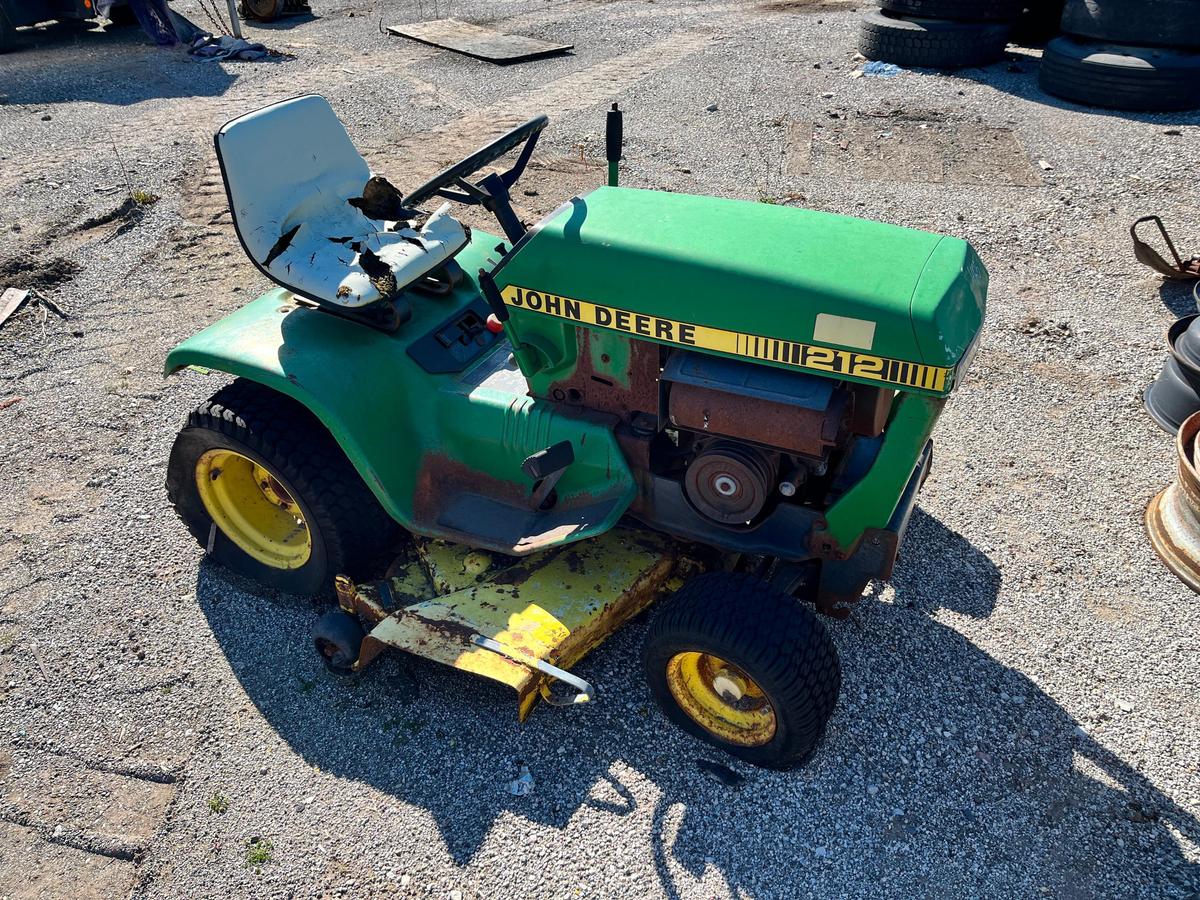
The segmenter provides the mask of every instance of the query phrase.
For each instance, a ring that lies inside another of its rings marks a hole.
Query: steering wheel
[[[544,114],[526,122],[457,163],[450,166],[410,193],[404,200],[406,205],[416,206],[435,195],[454,201],[473,205],[482,204],[486,206],[493,195],[481,186],[467,181],[467,177],[503,156],[524,142],[524,146],[512,168],[498,176],[505,190],[511,188],[525,170],[541,132],[548,125],[548,118]]]

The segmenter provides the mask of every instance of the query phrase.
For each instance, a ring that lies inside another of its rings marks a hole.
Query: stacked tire
[[[1046,45],[1039,76],[1040,87],[1052,95],[1086,105],[1133,111],[1162,111],[1200,108],[1200,0],[1067,0],[1061,22],[1063,34]]]
[[[312,15],[308,0],[240,0],[238,7],[239,14],[243,19],[269,22],[281,17],[305,15]]]
[[[859,52],[867,58],[909,67],[954,68],[989,64],[1002,58],[1010,37],[1012,24],[1022,12],[1024,0],[879,0],[881,9],[864,17],[860,31]]]

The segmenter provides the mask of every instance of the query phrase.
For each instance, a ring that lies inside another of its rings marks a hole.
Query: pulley
[[[763,452],[753,447],[729,441],[718,441],[711,444],[694,458],[685,473],[684,485],[686,495],[699,512],[716,522],[728,525],[744,525],[752,521],[762,508],[770,494],[776,471],[776,463]]]

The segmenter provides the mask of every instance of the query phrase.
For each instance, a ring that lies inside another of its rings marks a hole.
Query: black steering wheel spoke
[[[506,172],[499,176],[507,188],[511,188],[523,173],[529,162],[540,135],[540,129],[531,133],[513,166]]]
[[[465,202],[477,204],[483,204],[486,200],[490,199],[490,194],[478,184],[473,183],[465,178],[458,178],[455,183],[461,189],[458,194],[467,198]]]
[[[434,196],[472,205],[479,205],[492,196],[478,186],[466,181],[467,177],[507,154],[518,146],[524,145],[517,159],[510,169],[499,176],[506,188],[511,188],[523,173],[530,159],[540,133],[548,123],[546,116],[539,116],[516,128],[457,163],[449,167],[410,193],[404,200],[410,206],[417,206]]]

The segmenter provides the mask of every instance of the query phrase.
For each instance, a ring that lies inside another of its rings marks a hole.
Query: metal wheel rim
[[[197,487],[202,503],[212,520],[226,537],[253,559],[272,568],[289,570],[299,568],[310,560],[312,549],[311,533],[300,506],[274,473],[256,461],[233,450],[220,448],[206,451],[197,462],[195,473]]]
[[[675,655],[667,663],[667,685],[676,703],[691,719],[713,735],[729,743],[745,747],[764,746],[774,738],[777,728],[776,714],[768,698],[759,685],[740,668],[714,654],[696,651],[686,651]]]

